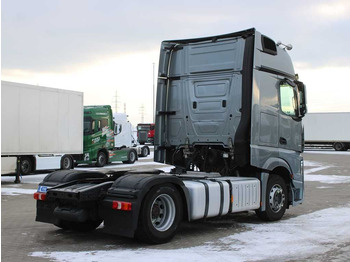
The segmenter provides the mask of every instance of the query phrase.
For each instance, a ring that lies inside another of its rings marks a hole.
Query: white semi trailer
[[[339,113],[310,113],[306,115],[303,121],[304,125],[305,145],[314,145],[319,146],[326,145],[331,146],[337,151],[345,151],[350,149],[350,112],[343,112]]]
[[[83,92],[78,92],[32,85],[3,81],[1,81],[1,175],[16,172],[17,162],[19,161],[21,174],[28,174],[36,170],[57,169],[69,169],[73,167],[73,159],[72,154],[81,154],[83,151]]]

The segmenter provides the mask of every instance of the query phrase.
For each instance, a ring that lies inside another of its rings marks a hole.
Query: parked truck
[[[304,196],[304,186],[302,148],[302,119],[306,112],[305,87],[295,74],[291,60],[286,49],[291,47],[278,44],[253,28],[235,33],[195,39],[162,41],[159,64],[156,109],[155,142],[155,161],[176,166],[169,174],[158,170],[146,170],[126,171],[110,170],[106,172],[57,171],[47,176],[40,184],[34,196],[37,201],[36,221],[51,223],[62,228],[81,230],[93,230],[104,220],[104,230],[112,234],[137,238],[150,243],[167,243],[175,234],[182,220],[192,221],[224,215],[253,209],[262,220],[271,221],[281,219],[288,207],[302,204]]]
[[[317,146],[331,146],[337,151],[347,151],[350,147],[350,112],[341,112],[337,113],[308,113],[303,122],[304,123],[305,141],[305,145],[314,147]]]
[[[149,143],[154,144],[155,125],[156,124],[148,123],[141,123],[137,125],[137,132],[138,142],[142,145],[146,143]]]
[[[136,144],[131,144],[132,140],[131,133],[131,127],[127,120],[119,115],[114,115],[119,118],[114,120],[111,105],[102,105],[100,106],[84,106],[84,150],[83,154],[73,156],[76,164],[94,164],[99,167],[102,167],[111,162],[118,161],[131,164],[135,162],[139,156],[146,157],[150,152],[148,146],[139,146]]]
[[[70,169],[79,164],[94,164],[101,167],[112,161],[122,161],[126,163],[134,163],[139,156],[143,157],[149,155],[150,151],[147,145],[141,147],[136,144],[132,144],[132,137],[124,135],[131,128],[125,117],[119,117],[118,127],[122,132],[117,131],[110,106],[90,106],[83,108],[83,93],[59,89],[2,81],[1,102],[1,119],[2,123],[1,174],[16,173],[17,164],[19,160],[20,173],[25,175],[37,170]]]
[[[1,174],[14,173],[17,166],[17,161],[20,161],[20,174],[28,174],[33,171],[47,169],[71,169],[73,161],[72,154],[81,154],[83,150],[83,93],[79,92],[24,84],[5,81],[1,81]]]

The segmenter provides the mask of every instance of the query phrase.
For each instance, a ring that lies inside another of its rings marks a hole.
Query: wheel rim
[[[130,153],[130,161],[133,162],[135,161],[136,157],[134,152],[132,150]]]
[[[102,153],[100,153],[98,159],[100,161],[98,161],[100,165],[104,165],[105,163],[105,159],[106,161],[105,155]]]
[[[22,161],[21,165],[21,169],[23,173],[25,173],[29,172],[30,166],[28,160],[23,160],[25,161]]]
[[[145,148],[143,150],[143,155],[146,156],[148,155],[148,150],[149,149]]]
[[[343,148],[342,144],[341,143],[337,143],[335,144],[335,148],[337,151],[341,151]]]
[[[269,196],[269,204],[271,208],[271,209],[274,213],[278,213],[283,208],[285,201],[285,195],[281,186],[277,184],[271,188]]]
[[[155,229],[162,232],[168,230],[172,225],[174,221],[176,213],[176,209],[174,201],[170,196],[166,194],[162,194],[157,197],[153,202],[151,206],[150,213],[150,215],[151,221]]]
[[[71,166],[71,162],[69,158],[67,157],[66,156],[63,160],[63,166],[65,169],[69,169]]]

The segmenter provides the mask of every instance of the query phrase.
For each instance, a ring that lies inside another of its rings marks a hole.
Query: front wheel
[[[288,202],[288,196],[285,182],[283,178],[277,175],[271,174],[268,181],[266,191],[266,207],[265,211],[256,210],[257,216],[263,220],[268,221],[274,221],[278,220],[282,218],[285,212]]]
[[[105,153],[103,152],[99,152],[97,158],[96,164],[94,164],[98,167],[102,167],[106,165],[107,163],[107,158]]]
[[[170,241],[175,235],[177,231],[183,215],[182,204],[182,200],[180,194],[174,186],[169,184],[156,186],[146,195],[141,208],[138,227],[136,233],[136,238],[142,241],[152,244],[158,244]]]

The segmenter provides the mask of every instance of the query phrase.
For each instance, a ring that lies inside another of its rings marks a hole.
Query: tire
[[[337,142],[333,144],[333,148],[337,151],[344,151],[345,149],[345,148],[344,144],[340,142]]]
[[[33,165],[32,160],[28,157],[23,157],[22,156],[20,165],[21,173],[22,175],[26,175],[30,174],[33,170]]]
[[[169,184],[162,185],[153,187],[144,199],[140,212],[138,226],[135,236],[138,240],[152,244],[158,244],[170,241],[175,235],[182,219],[183,214],[182,199],[180,194],[174,186]]]
[[[266,211],[255,210],[258,217],[265,221],[273,221],[280,220],[283,216],[287,207],[288,203],[288,195],[286,186],[285,182],[283,178],[277,175],[271,174],[268,181],[267,185],[266,194]]]
[[[149,155],[150,151],[148,147],[149,146],[145,146],[141,148],[141,152],[140,156],[143,157],[147,157]]]
[[[102,220],[92,221],[94,220],[89,220],[85,222],[76,222],[64,220],[59,220],[58,222],[54,224],[56,226],[62,229],[67,230],[72,230],[82,232],[86,232],[94,230],[102,223]]]
[[[98,167],[102,167],[106,165],[107,163],[107,158],[105,153],[101,151],[102,152],[99,152],[97,157],[96,164],[94,164]]]
[[[127,164],[131,164],[135,163],[135,162],[137,158],[137,154],[135,150],[130,150],[128,154],[128,159],[127,161],[123,161],[123,163]]]
[[[74,166],[73,159],[68,155],[64,155],[61,160],[61,169],[64,170],[68,170],[73,168]]]

